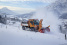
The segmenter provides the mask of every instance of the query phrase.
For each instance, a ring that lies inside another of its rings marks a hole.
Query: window
[[[31,21],[30,22],[33,26],[33,21]]]
[[[39,25],[39,20],[34,20],[34,25]]]

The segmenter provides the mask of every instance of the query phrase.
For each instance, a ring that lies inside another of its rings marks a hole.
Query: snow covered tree
[[[6,15],[0,15],[0,23],[6,24],[7,22],[7,20]]]

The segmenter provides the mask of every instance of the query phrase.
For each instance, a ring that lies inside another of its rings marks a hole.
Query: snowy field
[[[61,16],[63,14],[67,14],[67,0],[58,0],[60,1],[56,1],[56,2],[49,5],[45,7],[35,9],[37,10],[35,11],[33,16],[31,17],[30,18],[37,19],[41,20],[39,19],[43,19],[42,25],[43,23],[43,25],[41,26],[46,27],[50,25],[50,32],[42,33],[38,32],[28,31],[22,30],[21,24],[18,22],[14,24],[12,24],[16,21],[8,21],[11,22],[10,24],[6,25],[0,23],[0,45],[67,45],[67,40],[65,40],[65,35],[61,33],[60,33],[59,29],[59,25],[62,25],[61,21],[59,20],[59,16]],[[0,8],[0,13],[4,13],[6,16],[6,14],[10,14],[13,16],[8,15],[10,16],[7,17],[16,18],[14,17],[15,15],[14,11],[12,11],[7,8],[2,8],[1,10]],[[26,17],[27,18],[28,17],[29,19],[29,15],[30,16],[32,15],[26,14],[26,16],[21,14],[20,16],[22,17]],[[10,2],[9,6],[11,4]],[[28,7],[27,5],[26,9]],[[25,13],[26,11],[27,10],[24,11]],[[23,9],[22,12],[23,13]],[[30,11],[29,9],[28,11]],[[5,5],[5,2],[4,3]]]
[[[67,45],[67,42],[64,37],[64,34],[58,33],[59,34],[54,34],[50,32],[48,33],[41,33],[37,32],[27,31],[22,30],[21,25],[20,27],[20,23],[17,23],[13,25],[6,25],[0,24],[0,45]]]

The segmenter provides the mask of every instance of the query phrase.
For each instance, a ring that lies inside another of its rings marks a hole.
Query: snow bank
[[[60,22],[57,15],[50,11],[46,9],[42,8],[40,10],[39,8],[36,12],[36,14],[31,18],[35,18],[41,20],[39,19],[43,19],[43,23],[42,21],[43,27],[46,27],[50,25],[50,29],[52,33],[58,33],[59,31],[59,26]]]

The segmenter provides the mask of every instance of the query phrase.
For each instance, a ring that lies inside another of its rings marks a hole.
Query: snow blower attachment
[[[49,26],[44,28],[42,27],[42,23],[43,19],[40,20],[40,21],[37,19],[23,19],[21,23],[22,29],[25,30],[28,28],[32,31],[43,33],[44,33],[46,29],[49,33],[50,32],[50,28],[49,30],[50,24]]]

